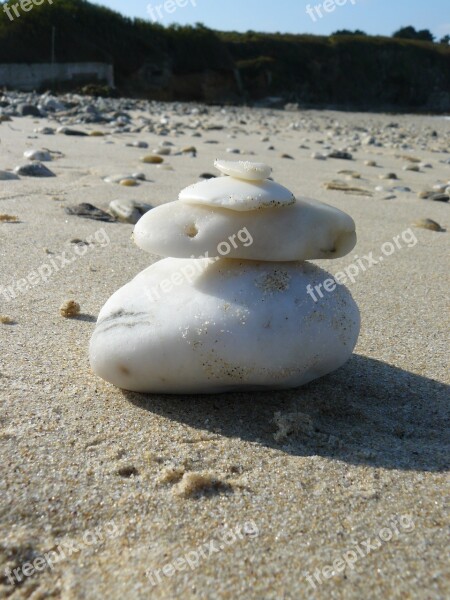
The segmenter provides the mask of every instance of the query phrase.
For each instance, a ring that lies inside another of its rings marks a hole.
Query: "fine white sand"
[[[0,325],[1,467],[0,594],[11,598],[118,599],[163,598],[254,599],[345,598],[445,598],[450,592],[446,577],[447,519],[444,506],[448,463],[448,233],[413,228],[417,243],[406,232],[417,219],[430,218],[449,229],[449,204],[419,199],[417,192],[449,179],[450,121],[439,118],[307,111],[296,113],[241,109],[223,114],[218,109],[199,117],[179,116],[169,107],[162,109],[185,133],[161,137],[149,132],[110,135],[108,126],[74,125],[77,129],[105,131],[106,138],[34,135],[33,128],[56,123],[27,117],[0,124],[0,169],[14,169],[27,148],[47,148],[65,155],[46,165],[56,173],[56,178],[0,181],[0,213],[18,217],[19,223],[0,223],[0,286],[12,286],[53,259],[75,257],[73,239],[94,239],[87,252],[9,302],[0,294],[0,314],[14,322]],[[381,256],[380,247],[398,235],[401,248],[359,276],[349,286],[362,311],[362,332],[353,359],[338,372],[299,389],[286,392],[192,397],[149,396],[124,392],[96,378],[89,369],[88,345],[99,309],[113,292],[158,258],[140,251],[131,241],[131,224],[103,223],[67,215],[63,207],[88,202],[106,210],[111,199],[134,198],[155,205],[176,199],[179,191],[213,169],[214,158],[239,159],[225,150],[234,146],[273,166],[275,179],[298,194],[317,198],[349,212],[357,223],[358,244],[351,256],[319,264],[333,273],[354,264],[354,254]],[[65,540],[77,545],[77,551],[55,564],[13,584],[3,573],[4,568],[16,569],[57,547]],[[324,189],[324,182],[346,178],[341,169],[357,170],[363,178],[346,182],[373,191],[376,186],[410,186],[412,193],[394,192],[396,199],[382,200],[389,192],[362,196]],[[138,161],[163,139],[179,147],[195,145],[199,154],[165,157],[175,171],[165,171]],[[132,189],[104,183],[103,176],[143,170],[150,181]],[[333,148],[350,147],[355,160],[313,160],[310,153],[322,150],[321,139]],[[358,146],[353,139],[358,127],[375,132],[383,145]],[[80,303],[82,314],[78,319],[63,319],[58,307],[71,298]],[[433,165],[419,173],[402,170],[406,153]],[[250,521],[256,528],[223,542],[222,533]],[[332,577],[326,567],[345,556],[350,565]],[[124,146],[140,138],[150,144],[149,151]],[[400,181],[381,181],[379,175],[396,171]],[[204,130],[207,124],[223,124],[224,130]],[[380,543],[368,554],[363,542]],[[377,160],[378,168],[363,165],[369,159]],[[309,584],[306,575],[321,571]],[[194,569],[179,560],[188,557]],[[154,586],[145,573],[153,571]],[[187,128],[197,119],[198,130]],[[386,127],[394,120],[399,128]]]

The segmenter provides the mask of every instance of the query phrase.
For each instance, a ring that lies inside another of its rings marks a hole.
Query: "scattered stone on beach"
[[[420,219],[414,222],[413,225],[414,227],[426,229],[437,232],[441,232],[445,230],[435,221],[431,219],[425,218],[424,219]]]
[[[447,188],[448,184],[446,183],[437,183],[432,186],[434,191],[441,192],[445,192]]]
[[[241,153],[240,149],[234,148],[227,148],[226,151],[228,153],[235,154],[239,154]]]
[[[140,158],[141,162],[145,163],[146,164],[159,164],[163,163],[164,160],[162,156],[151,154],[153,155],[146,155]]]
[[[89,203],[82,203],[75,206],[65,207],[65,211],[67,214],[81,217],[99,221],[113,222],[117,219],[110,214],[100,209]]]
[[[129,147],[134,147],[144,149],[148,148],[148,143],[144,141],[133,141],[135,142],[127,143],[126,146]]]
[[[201,174],[200,174],[199,178],[207,180],[209,179],[216,178],[216,176],[215,174],[207,173],[203,173]]]
[[[425,198],[423,199],[427,199],[432,201],[445,202],[449,202],[450,198],[450,194],[446,193],[433,192]]]
[[[378,166],[376,161],[372,160],[367,160],[363,163],[367,166],[372,167],[376,167]]]
[[[398,180],[398,178],[397,174],[393,172],[388,172],[390,173],[384,174],[379,176],[380,179],[385,180]]]
[[[35,133],[43,135],[51,135],[55,134],[55,129],[50,127],[41,127],[39,128],[35,128],[34,131]]]
[[[338,175],[344,175],[351,179],[361,179],[361,174],[355,171],[349,170],[340,170],[339,172],[338,170]]]
[[[396,159],[397,158],[408,161],[412,163],[421,163],[422,161],[422,159],[418,158],[408,155],[396,155]]]
[[[341,191],[348,194],[352,194],[366,196],[370,197],[374,195],[371,191],[358,187],[352,186],[344,182],[336,181],[331,181],[333,182],[328,182],[324,184],[325,189],[330,190]]]
[[[63,134],[69,136],[76,136],[83,137],[88,136],[88,133],[87,133],[83,131],[73,129],[66,127],[61,127],[57,129],[57,133]]]
[[[137,172],[132,174],[131,178],[135,179],[139,181],[146,181],[146,177],[145,173],[139,172]]]
[[[105,134],[103,132],[96,130],[89,132],[88,136],[89,135],[91,137],[104,137]]]
[[[4,115],[0,114],[0,123],[5,122],[12,121],[11,117],[7,116],[9,115]]]
[[[119,185],[127,187],[134,187],[138,185],[138,183],[136,179],[134,178],[126,178],[119,181]]]
[[[49,169],[39,161],[35,161],[28,164],[16,167],[13,171],[18,175],[22,176],[35,177],[41,177],[39,178],[48,177],[55,177],[56,175]]]
[[[347,160],[353,160],[353,157],[351,153],[344,151],[336,150],[332,151],[328,153],[328,158],[338,159]]]
[[[80,305],[76,301],[72,300],[67,300],[61,305],[60,310],[60,314],[65,318],[72,318],[78,316],[80,313]]]
[[[410,188],[406,186],[395,186],[392,188],[392,192],[393,191],[404,193],[409,193],[412,191],[411,188]]]
[[[324,154],[319,152],[314,152],[311,154],[311,158],[318,160],[327,160],[327,155]]]
[[[110,212],[121,221],[132,224],[136,224],[141,217],[147,212],[152,209],[152,206],[135,200],[123,199],[113,200],[109,205]]]
[[[38,107],[34,105],[25,103],[20,105],[19,105],[18,109],[19,115],[24,116],[41,117],[42,115]]]
[[[24,153],[24,158],[26,158],[32,161],[48,162],[52,161],[52,157],[50,153],[46,150],[37,150],[29,149],[31,150],[26,150]]]
[[[15,216],[7,214],[0,214],[0,222],[18,222],[18,218]]]
[[[165,163],[163,164],[158,164],[156,168],[160,170],[169,171],[174,171],[174,169],[171,164]]]
[[[294,160],[294,157],[288,154],[284,153],[282,155],[281,153],[281,158],[286,159]]]
[[[1,170],[0,171],[0,181],[13,180],[19,180],[19,179],[18,175],[12,172]]]
[[[12,319],[8,316],[4,315],[0,315],[0,324],[9,325],[14,324],[14,320]]]
[[[155,155],[160,156],[167,156],[171,154],[171,148],[169,147],[161,147],[153,149],[152,153]]]
[[[420,172],[420,168],[418,164],[412,163],[411,164],[407,164],[403,166],[403,170],[405,171]]]
[[[184,154],[191,154],[193,158],[197,156],[197,148],[194,146],[189,146],[181,149],[181,153]]]
[[[119,175],[114,175],[103,178],[106,183],[118,184],[122,181],[130,179],[135,179],[135,176],[131,174],[117,174]]]

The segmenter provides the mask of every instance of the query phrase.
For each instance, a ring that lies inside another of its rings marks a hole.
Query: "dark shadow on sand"
[[[446,471],[449,466],[450,425],[449,412],[450,386],[400,369],[379,361],[355,354],[346,365],[331,375],[294,390],[258,393],[235,393],[199,396],[173,396],[147,395],[124,391],[125,397],[138,407],[203,431],[218,432],[225,437],[236,437],[268,447],[276,448],[291,455],[306,456],[318,455],[349,463],[394,469],[425,471]],[[274,413],[280,413],[292,432],[277,443],[275,435],[278,429],[274,422]]]

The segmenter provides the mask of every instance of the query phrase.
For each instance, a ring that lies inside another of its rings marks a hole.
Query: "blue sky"
[[[155,8],[164,5],[164,0],[96,0],[96,3],[109,7],[123,14],[150,20],[147,7],[152,5],[154,18],[164,24],[176,23],[185,24],[194,24],[199,21],[212,29],[245,31],[251,29],[255,31],[328,34],[338,29],[361,29],[370,34],[390,35],[401,26],[412,25],[419,29],[428,29],[441,38],[445,34],[450,34],[450,0],[320,0],[220,0],[165,0],[188,5],[183,7],[174,5],[176,10],[172,13],[162,8],[160,12],[163,18],[159,18]],[[323,6],[324,2],[343,4],[330,12],[320,11],[322,18],[314,11],[312,19],[306,12],[306,6]]]

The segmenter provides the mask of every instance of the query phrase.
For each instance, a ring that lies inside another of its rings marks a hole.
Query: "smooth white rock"
[[[272,171],[271,167],[263,163],[258,163],[247,161],[232,161],[216,160],[214,165],[222,174],[248,181],[262,181],[270,177]]]
[[[51,155],[48,151],[44,150],[37,150],[29,149],[24,152],[24,157],[30,160],[35,161],[47,162],[52,161],[52,159]]]
[[[283,208],[295,203],[295,196],[286,188],[277,183],[267,180],[262,182],[252,181],[245,181],[230,177],[219,177],[194,184],[182,190],[178,197],[180,201],[191,205],[198,204],[237,211],[248,211],[278,207]]]
[[[333,293],[327,293],[316,303],[307,292],[307,285],[318,285],[331,276],[310,263],[264,263],[223,259],[218,261],[165,259],[149,267],[113,295],[101,310],[90,348],[90,361],[95,373],[118,387],[139,392],[160,393],[215,393],[239,390],[285,389],[299,386],[333,371],[345,363],[350,356],[356,343],[360,326],[359,311],[348,290],[339,284]]]
[[[237,211],[176,202],[161,205],[142,217],[135,227],[134,240],[139,247],[148,252],[162,256],[180,258],[225,256],[231,258],[274,261],[286,261],[339,258],[350,252],[356,244],[355,224],[351,217],[338,209],[316,201],[302,198],[284,209],[267,209],[260,211]],[[231,181],[230,177],[218,179],[223,180]]]
[[[132,179],[136,179],[135,175],[129,174],[117,174],[119,175],[114,175],[105,177],[104,180],[106,183],[110,183],[119,184],[121,180]]]

